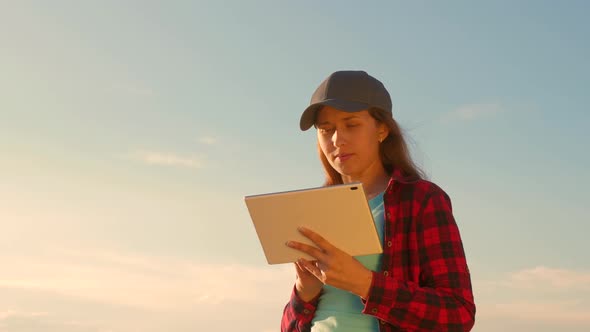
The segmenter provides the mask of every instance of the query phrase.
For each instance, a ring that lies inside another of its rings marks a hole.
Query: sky
[[[0,1],[0,332],[30,332],[231,331],[260,332],[279,331],[281,312],[290,295],[295,273],[291,264],[267,265],[243,199],[247,195],[320,186],[324,180],[313,131],[300,132],[297,121],[318,84],[334,70],[364,70],[383,82],[392,96],[394,117],[405,130],[415,160],[451,198],[470,267],[477,310],[475,331],[590,331],[590,252],[588,248],[590,183],[588,146],[590,51],[587,1],[303,1]]]

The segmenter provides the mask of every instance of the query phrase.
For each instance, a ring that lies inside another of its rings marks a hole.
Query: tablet
[[[311,241],[297,231],[298,226],[304,226],[318,233],[335,246],[353,256],[382,253],[382,247],[361,182],[331,186],[265,194],[245,196],[245,202],[268,263],[275,264],[294,262],[301,257],[309,259],[314,259],[302,252],[286,246],[287,241],[292,240],[313,245]]]

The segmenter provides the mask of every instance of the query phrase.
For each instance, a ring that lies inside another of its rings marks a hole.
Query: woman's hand
[[[310,301],[317,296],[321,292],[323,284],[317,277],[310,272],[298,262],[294,263],[296,270],[296,281],[295,285],[297,293],[300,299],[306,302]],[[311,264],[315,264],[312,261]]]
[[[309,261],[302,258],[295,263],[302,271],[306,271],[323,283],[345,290],[349,291],[365,299],[366,299],[372,282],[372,271],[364,267],[358,260],[334,246],[318,234],[301,226],[300,232],[318,246],[316,247],[294,241],[288,241],[288,246],[312,256],[316,261]]]

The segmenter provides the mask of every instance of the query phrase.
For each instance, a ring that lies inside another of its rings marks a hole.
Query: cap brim
[[[330,99],[317,103],[313,104],[306,108],[302,114],[300,120],[300,130],[305,131],[312,127],[315,123],[317,110],[323,106],[330,106],[341,111],[348,112],[357,112],[368,109],[369,105],[362,103],[342,100],[334,99]]]

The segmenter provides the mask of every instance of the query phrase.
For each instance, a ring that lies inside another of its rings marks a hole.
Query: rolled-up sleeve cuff
[[[308,316],[313,316],[317,308],[321,294],[321,292],[314,298],[308,302],[303,301],[297,294],[295,286],[293,288],[291,298],[291,305],[294,309],[297,314],[305,316],[310,315]]]
[[[391,304],[395,304],[399,300],[400,293],[396,291],[397,287],[391,288],[391,282],[395,283],[396,281],[391,278],[386,276],[382,273],[373,271],[373,276],[372,281],[367,298],[363,302],[364,306],[363,313],[383,319],[387,318],[388,314],[391,309]],[[390,285],[386,286],[386,282],[390,284]],[[383,305],[387,302],[387,306]]]

